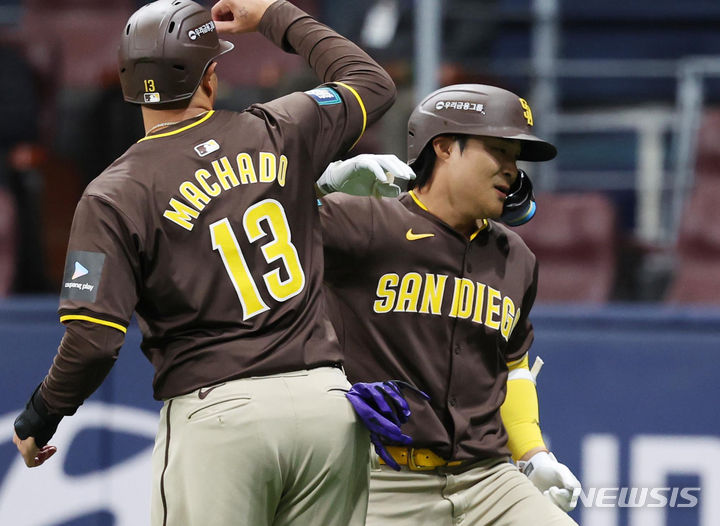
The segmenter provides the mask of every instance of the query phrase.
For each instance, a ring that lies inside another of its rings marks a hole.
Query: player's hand
[[[55,454],[57,450],[55,446],[46,445],[41,448],[37,447],[34,437],[29,437],[26,439],[20,439],[14,432],[13,441],[24,460],[27,467],[31,468],[39,466]]]
[[[407,181],[415,179],[415,175],[411,168],[394,155],[380,155],[362,154],[344,161],[338,161],[331,163],[317,181],[317,186],[324,195],[337,191],[351,195],[385,197],[397,197],[400,193],[400,187],[394,183],[395,179]]]
[[[211,9],[212,18],[219,33],[243,33],[256,31],[262,17],[267,9],[276,0],[219,0]]]
[[[385,462],[389,466],[396,470],[401,470],[399,466],[385,448],[384,443],[392,443],[406,445],[413,443],[411,437],[402,433],[400,426],[407,421],[411,413],[407,402],[400,389],[409,389],[425,399],[429,399],[428,395],[408,383],[400,381],[387,381],[385,382],[361,383],[354,384],[346,395],[360,419],[370,432],[370,437],[376,452]]]
[[[572,511],[576,506],[581,490],[581,484],[567,466],[558,462],[552,453],[540,452],[534,455],[526,462],[519,462],[518,465],[523,473],[527,475],[529,479],[543,494],[547,496],[559,507],[567,512]]]

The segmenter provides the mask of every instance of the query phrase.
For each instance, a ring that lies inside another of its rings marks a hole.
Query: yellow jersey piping
[[[354,88],[344,83],[340,82],[333,82],[349,90],[355,97],[359,103],[362,112],[363,118],[363,123],[361,132],[356,141],[352,145],[348,150],[352,150],[362,137],[365,131],[367,123],[367,114],[366,109],[362,100],[360,96]]]
[[[119,324],[112,322],[88,316],[82,315],[65,315],[60,317],[60,321],[63,323],[74,320],[88,321],[94,323],[111,327],[121,331],[121,332],[125,333],[127,332],[127,328]]]
[[[175,135],[200,124],[210,118],[214,114],[214,110],[210,110],[206,115],[199,120],[190,124],[179,129],[168,132],[144,137],[136,142],[142,142],[146,140],[155,139],[168,136]]]
[[[471,242],[476,236],[488,226],[488,222],[487,219],[482,219],[483,223],[481,227],[479,227],[470,237]]]
[[[418,206],[424,210],[429,212],[428,208],[422,203],[411,189],[408,193]],[[488,226],[488,222],[486,219],[482,219],[483,223],[481,227],[476,230],[470,237],[471,241],[483,230]]]
[[[418,206],[424,210],[429,212],[428,208],[422,203],[412,190],[411,189],[408,193],[412,198]]]

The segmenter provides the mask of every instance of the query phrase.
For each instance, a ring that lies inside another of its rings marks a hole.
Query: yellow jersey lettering
[[[392,273],[390,274],[386,274],[380,277],[376,291],[376,295],[379,299],[374,302],[373,307],[374,312],[379,313],[386,313],[391,311],[395,303],[396,297],[396,292],[392,288],[397,287],[399,280],[399,275]]]
[[[484,303],[485,286],[486,285],[478,282],[476,284],[476,293],[474,313],[472,321],[476,323],[482,324],[482,311]]]
[[[221,190],[218,184],[214,182],[211,186],[207,182],[207,178],[211,177],[210,172],[204,169],[200,169],[195,172],[195,177],[197,181],[200,185],[205,193],[211,196],[216,196],[220,194]]]
[[[251,157],[246,153],[241,153],[237,155],[236,159],[238,170],[242,184],[257,183],[257,179]]]
[[[425,274],[425,283],[421,302],[420,313],[431,313],[435,315],[440,315],[445,285],[447,278],[445,275],[441,275]]]
[[[232,187],[237,187],[240,183],[226,156],[223,156],[221,159],[213,161],[212,164],[214,171],[224,190],[228,190]]]
[[[277,161],[275,156],[273,153],[265,152],[260,152],[259,155],[260,172],[259,179],[260,182],[269,183],[274,181],[276,177],[276,169]]]
[[[174,210],[168,210],[164,211],[163,216],[173,222],[189,231],[193,230],[193,226],[191,219],[197,218],[199,216],[199,212],[180,201],[172,197],[168,205]]]
[[[508,342],[512,327],[514,326],[515,312],[515,307],[514,303],[510,297],[506,296],[503,297],[502,310],[502,320],[500,330],[503,337]]]
[[[210,202],[210,198],[199,189],[192,183],[187,180],[180,185],[179,190],[182,196],[186,198],[198,211],[202,211],[206,205]]]
[[[487,299],[485,319],[485,326],[497,330],[500,326],[500,321],[497,317],[500,312],[500,306],[499,302],[501,297],[501,292],[488,286],[487,286]]]
[[[286,175],[288,163],[288,159],[285,155],[281,155],[280,157],[278,169],[277,180],[280,187],[284,187],[286,180]]]
[[[259,178],[250,153],[240,153],[236,155],[237,168],[240,178],[231,164],[227,155],[211,162],[211,167],[198,169],[194,173],[194,178],[182,182],[178,188],[178,192],[184,199],[171,198],[168,209],[162,214],[169,220],[188,230],[192,230],[192,220],[196,218],[212,200],[223,192],[239,186],[242,179],[242,184],[269,183],[276,181],[281,187],[285,186],[288,163],[286,155],[280,155],[279,160],[275,153],[268,152],[258,152]],[[218,182],[209,182],[213,174]]]
[[[449,317],[468,318],[472,312],[474,287],[474,283],[470,280],[466,278],[455,278],[455,286],[453,294],[452,309]]]
[[[419,292],[421,287],[422,279],[418,273],[408,273],[403,277],[398,295],[397,303],[395,309],[396,312],[417,312],[417,310],[419,299]]]

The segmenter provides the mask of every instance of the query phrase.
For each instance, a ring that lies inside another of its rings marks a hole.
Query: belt
[[[429,449],[422,449],[408,448],[396,446],[386,446],[386,449],[399,466],[406,465],[410,471],[426,471],[445,466],[458,466],[462,464],[463,460],[448,461],[439,456]],[[379,460],[381,464],[386,464],[381,457]]]

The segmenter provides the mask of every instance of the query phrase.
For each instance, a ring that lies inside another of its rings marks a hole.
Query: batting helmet
[[[130,103],[155,105],[192,98],[199,85],[206,68],[215,58],[233,49],[233,44],[219,39],[211,14],[206,8],[191,0],[159,0],[143,6],[130,17],[123,32],[119,53],[119,72],[124,99]]]
[[[557,153],[555,146],[531,134],[533,123],[532,113],[527,101],[504,89],[492,86],[475,84],[462,84],[444,87],[430,94],[416,107],[410,117],[408,125],[408,164],[412,165],[429,142],[438,135],[447,134],[457,134],[478,135],[520,140],[521,144],[521,151],[518,159],[528,161],[545,161],[554,158]]]

